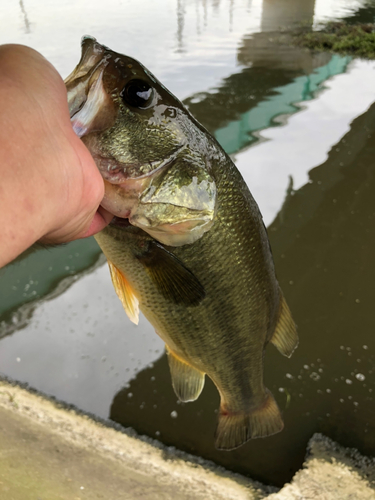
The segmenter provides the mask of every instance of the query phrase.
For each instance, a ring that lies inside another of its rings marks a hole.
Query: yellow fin
[[[270,341],[274,344],[281,354],[285,356],[290,357],[295,349],[298,345],[298,337],[295,324],[291,315],[291,313],[283,295],[281,294],[279,317],[274,333]]]
[[[237,448],[245,443],[250,439],[269,436],[281,431],[284,425],[280,413],[278,406],[271,393],[266,388],[266,398],[262,404],[248,412],[244,411],[235,412],[231,413],[230,410],[225,412],[221,410],[215,435],[215,448],[222,450],[231,450]]]
[[[132,288],[120,270],[110,261],[108,262],[110,273],[115,290],[130,320],[137,325],[139,321],[139,302]]]
[[[205,374],[192,366],[177,356],[166,346],[173,387],[176,394],[180,401],[184,402],[195,401],[199,396],[203,390],[205,379]]]

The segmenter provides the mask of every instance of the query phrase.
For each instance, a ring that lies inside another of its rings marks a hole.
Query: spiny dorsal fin
[[[281,296],[279,314],[279,318],[273,335],[270,341],[274,344],[281,354],[285,356],[290,357],[295,349],[298,345],[298,337],[295,324],[293,320],[288,306],[281,292],[280,291]]]
[[[157,242],[151,242],[148,251],[137,258],[145,267],[150,278],[154,283],[165,298],[177,304],[182,304],[188,306],[194,306],[199,304],[205,296],[205,290],[199,281],[189,269],[174,255]]]
[[[239,447],[251,439],[269,436],[279,432],[283,429],[283,423],[279,409],[275,400],[271,393],[265,388],[265,398],[263,402],[255,408],[248,410],[231,412],[230,409],[226,411],[221,410],[219,414],[217,427],[215,435],[215,447],[220,450],[231,450]]]
[[[205,374],[195,368],[177,356],[166,346],[173,387],[176,394],[180,401],[184,402],[195,401],[199,396],[203,389],[205,380]]]
[[[129,318],[133,323],[138,324],[139,320],[139,302],[133,290],[123,274],[112,262],[108,260],[108,263],[113,285],[118,296]]]

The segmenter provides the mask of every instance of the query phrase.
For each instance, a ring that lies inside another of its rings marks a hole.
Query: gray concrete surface
[[[4,381],[0,381],[0,500],[82,500],[86,499],[127,500],[167,500],[171,499],[186,500],[259,500],[265,498],[269,500],[306,500],[310,499],[333,500],[375,500],[375,460],[361,456],[352,450],[345,450],[320,434],[310,440],[305,467],[296,474],[292,482],[277,491],[174,449],[161,446],[106,426],[72,410],[67,409],[41,396]]]
[[[362,456],[355,450],[342,447],[321,434],[315,434],[309,442],[304,468],[296,473],[291,483],[284,486],[278,493],[267,496],[267,500],[375,500],[375,459]]]

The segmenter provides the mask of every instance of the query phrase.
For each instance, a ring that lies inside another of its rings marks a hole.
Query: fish
[[[92,37],[86,36],[82,39],[82,56],[77,66],[65,81],[72,126],[89,150],[104,180],[105,190],[102,206],[114,215],[112,222],[94,237],[107,258],[114,287],[131,321],[137,324],[140,310],[165,342],[173,388],[180,402],[196,401],[203,389],[206,375],[213,381],[220,395],[220,406],[215,434],[215,447],[220,450],[232,450],[255,438],[269,436],[283,430],[283,420],[276,401],[263,382],[265,348],[270,342],[285,356],[290,357],[298,343],[296,326],[277,280],[267,232],[259,209],[238,169],[216,140],[191,114],[187,108],[141,63],[132,58],[113,51]]]

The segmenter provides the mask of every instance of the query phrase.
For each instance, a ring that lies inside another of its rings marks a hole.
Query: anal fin
[[[112,262],[108,260],[109,269],[113,285],[118,296],[129,318],[133,323],[138,324],[139,320],[139,302],[132,288],[127,280],[123,274]]]
[[[218,423],[215,435],[215,447],[220,450],[231,450],[239,447],[251,439],[270,436],[281,431],[284,426],[279,409],[275,400],[271,393],[266,388],[266,397],[262,404],[255,408],[249,411],[240,411],[232,412],[229,410],[224,412],[221,410],[218,419]]]
[[[203,390],[205,379],[205,373],[202,372],[193,367],[177,356],[166,346],[173,387],[176,394],[180,401],[184,402],[195,401],[199,396]]]
[[[295,324],[291,315],[290,310],[281,292],[281,296],[279,314],[279,318],[273,335],[270,340],[279,351],[279,352],[285,356],[290,357],[295,349],[298,345],[298,337]]]

